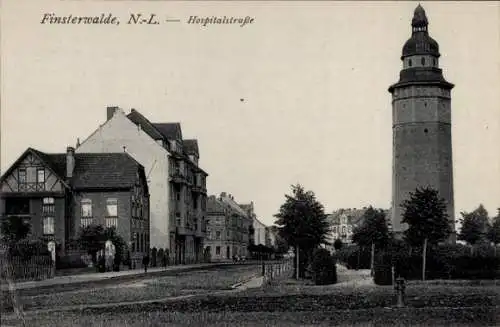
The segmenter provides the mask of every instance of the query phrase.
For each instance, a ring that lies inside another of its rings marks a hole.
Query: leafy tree
[[[462,217],[461,221],[462,225],[462,228],[458,238],[465,241],[473,246],[480,241],[486,238],[488,233],[489,221],[488,214],[486,210],[482,204],[476,209],[472,213],[463,212],[461,213]]]
[[[1,219],[0,230],[1,228],[1,240],[4,244],[11,245],[17,243],[22,240],[26,238],[29,234],[31,230],[31,225],[23,220],[22,217],[14,216],[2,216]]]
[[[448,238],[452,231],[449,218],[447,212],[446,203],[444,199],[439,197],[437,190],[428,187],[426,188],[417,188],[415,192],[410,192],[410,197],[402,203],[403,215],[402,223],[406,223],[410,226],[404,233],[405,239],[409,244],[418,246],[423,245],[422,256],[422,280],[425,280],[426,272],[426,265],[427,247],[428,243],[434,246]]]
[[[336,239],[334,242],[334,248],[337,252],[338,251],[343,247],[343,244],[341,240],[340,239]]]
[[[496,217],[493,218],[493,222],[492,223],[489,227],[487,236],[490,241],[495,244],[495,246],[500,243],[500,208],[498,208]]]
[[[426,188],[417,188],[415,192],[410,192],[410,197],[402,203],[403,215],[402,223],[407,223],[409,227],[404,233],[406,241],[411,245],[422,245],[426,239],[429,244],[436,244],[447,239],[452,231],[447,211],[445,199],[439,197],[437,190],[428,187]]]
[[[363,213],[363,222],[361,226],[355,228],[353,232],[352,241],[361,247],[370,246],[374,243],[376,247],[385,247],[388,243],[390,238],[386,219],[386,215],[384,211],[380,209],[375,209],[371,206]]]
[[[327,220],[323,205],[316,200],[315,194],[311,191],[305,191],[301,185],[294,185],[292,188],[292,195],[285,195],[286,201],[282,204],[278,213],[274,215],[277,219],[275,224],[278,225],[279,233],[288,244],[294,248],[299,247],[300,251],[299,256],[300,263],[298,268],[299,276],[304,276],[306,261],[312,257],[312,251],[322,244],[328,244],[327,237],[330,230],[330,226]]]

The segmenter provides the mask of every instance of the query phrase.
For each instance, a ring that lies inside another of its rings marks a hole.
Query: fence
[[[264,278],[263,285],[269,285],[274,282],[290,277],[290,273],[294,268],[294,263],[293,258],[289,259],[284,259],[279,261],[267,262],[262,262],[262,275]]]
[[[55,273],[55,267],[51,257],[49,256],[34,256],[26,260],[24,258],[15,256],[11,257],[4,255],[0,257],[0,278],[3,280],[9,279],[16,282],[39,280],[53,278]]]

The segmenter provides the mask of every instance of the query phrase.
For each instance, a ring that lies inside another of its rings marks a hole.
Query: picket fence
[[[291,259],[286,259],[278,261],[268,262],[263,261],[262,266],[262,274],[264,278],[263,283],[268,285],[280,280],[285,279],[290,277],[290,273],[294,268],[294,262],[293,258],[289,258]]]
[[[55,274],[55,267],[51,257],[49,256],[34,256],[28,259],[27,260],[21,257],[10,257],[5,255],[0,257],[0,278],[3,280],[9,279],[16,282],[29,281],[36,281],[53,278]]]

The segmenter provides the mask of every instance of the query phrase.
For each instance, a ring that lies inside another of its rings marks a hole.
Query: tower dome
[[[428,20],[424,8],[419,4],[414,11],[414,15],[412,21],[412,35],[410,39],[405,43],[403,47],[401,60],[406,57],[416,55],[432,55],[436,57],[440,56],[438,43],[434,39],[429,36],[428,31]]]

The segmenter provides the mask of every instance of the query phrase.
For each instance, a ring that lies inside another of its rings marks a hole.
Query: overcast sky
[[[128,111],[134,107],[154,122],[181,122],[184,138],[198,138],[200,149],[200,166],[210,174],[207,187],[210,194],[231,193],[239,203],[254,201],[257,214],[264,223],[271,224],[291,184],[299,183],[314,191],[327,210],[372,205],[389,209],[391,199],[392,123],[389,85],[399,80],[401,47],[411,34],[410,22],[418,2],[192,2],[134,1],[3,1],[1,15],[1,168],[4,172],[28,146],[47,152],[64,152],[68,145],[75,145],[77,137],[84,139],[105,121],[107,105],[117,105]],[[500,2],[422,2],[430,22],[430,35],[439,42],[445,79],[457,85],[452,92],[453,145],[456,212],[471,211],[482,202],[493,216],[500,204]],[[51,12],[60,15],[94,15],[111,12],[121,20],[120,26],[88,25],[40,25],[42,15]],[[190,15],[253,16],[254,23],[244,27],[223,25],[202,27],[185,23]],[[131,12],[182,20],[178,23],[133,26],[125,24]]]

